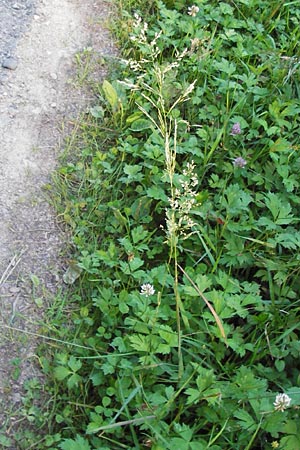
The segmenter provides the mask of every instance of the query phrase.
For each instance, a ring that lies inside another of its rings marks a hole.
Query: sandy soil
[[[15,70],[0,68],[0,134],[1,138],[0,155],[0,270],[0,429],[13,430],[13,411],[17,409],[22,399],[24,382],[38,373],[34,353],[36,339],[26,332],[36,330],[36,325],[42,317],[43,308],[37,307],[35,290],[38,284],[41,292],[54,292],[61,284],[63,261],[60,255],[65,238],[57,225],[54,214],[45,198],[43,188],[55,166],[63,137],[63,130],[91,100],[74,81],[76,77],[75,55],[87,48],[92,48],[97,55],[114,55],[114,48],[109,33],[105,28],[110,11],[110,3],[102,0],[36,0],[30,17],[25,17],[29,24],[18,40],[13,56],[18,62]],[[104,67],[98,71],[100,80],[105,71]],[[23,333],[13,329],[23,329]]]

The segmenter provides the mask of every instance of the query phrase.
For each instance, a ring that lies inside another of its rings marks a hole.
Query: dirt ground
[[[66,238],[57,224],[54,212],[49,205],[42,186],[49,182],[51,173],[55,167],[65,134],[78,115],[93,99],[78,81],[78,67],[75,63],[77,55],[90,51],[101,59],[101,55],[114,56],[115,50],[111,37],[107,29],[107,20],[111,12],[111,4],[102,0],[9,0],[0,0],[0,39],[5,48],[0,48],[0,162],[0,380],[0,429],[13,430],[14,414],[22,400],[24,382],[38,374],[35,355],[36,338],[28,333],[36,331],[43,314],[43,297],[37,300],[36,288],[43,293],[53,293],[61,287],[64,264],[61,254]],[[99,79],[105,75],[105,65],[100,66]]]

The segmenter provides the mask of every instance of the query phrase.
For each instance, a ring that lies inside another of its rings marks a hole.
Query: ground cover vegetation
[[[300,10],[298,1],[261,0],[195,1],[172,0],[147,2],[124,0],[118,4],[119,18],[114,30],[123,50],[121,56],[110,77],[98,86],[98,101],[82,124],[80,149],[72,147],[69,159],[57,172],[59,213],[71,232],[73,253],[64,279],[72,287],[62,307],[59,298],[52,309],[48,327],[43,328],[56,345],[41,346],[40,363],[49,380],[49,400],[42,410],[29,406],[35,427],[48,425],[47,434],[36,448],[71,450],[113,449],[200,450],[300,449],[299,409],[300,405],[299,273],[300,269],[300,198],[299,194],[300,148],[300,56],[298,51]],[[39,386],[29,386],[30,392],[39,392]]]

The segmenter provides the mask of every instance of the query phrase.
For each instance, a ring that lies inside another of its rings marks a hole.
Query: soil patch
[[[62,263],[60,257],[65,237],[57,225],[55,217],[43,193],[43,188],[55,166],[65,131],[92,98],[76,84],[76,73],[75,56],[88,50],[99,56],[115,54],[114,45],[106,28],[108,16],[111,12],[110,3],[99,0],[42,0],[32,1],[28,0],[22,2],[0,1],[0,22],[8,25],[1,30],[4,45],[0,48],[0,131],[1,138],[0,179],[0,319],[0,426],[13,431],[13,411],[17,409],[22,400],[24,381],[39,375],[35,362],[34,352],[36,340],[29,332],[35,332],[42,317],[44,297],[56,291],[62,280]],[[97,76],[101,79],[105,72],[105,66],[98,65]],[[14,62],[13,67],[7,67],[7,58]],[[37,298],[36,289],[42,292],[42,298]]]

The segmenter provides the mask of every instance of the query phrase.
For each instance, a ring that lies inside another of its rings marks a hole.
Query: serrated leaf
[[[283,201],[279,195],[271,192],[265,195],[265,203],[267,207],[270,211],[276,224],[281,225],[285,225],[290,223],[294,220],[290,210],[292,210],[291,206],[287,201]]]
[[[102,424],[102,422],[100,423],[94,422],[90,422],[88,425],[86,432],[88,434],[94,434],[98,432]]]
[[[241,409],[234,413],[234,417],[238,419],[239,419],[239,423],[242,428],[242,429],[246,430],[250,432],[255,430],[257,426],[257,425],[254,419],[253,418],[247,411]]]
[[[170,400],[173,396],[175,392],[175,391],[173,386],[169,386],[165,388],[165,393],[168,400]]]
[[[67,377],[72,373],[68,368],[61,366],[59,366],[54,369],[54,374],[55,378],[59,380],[60,381],[64,380]]]
[[[200,393],[198,389],[190,388],[188,388],[185,392],[185,393],[188,397],[187,400],[187,404],[189,405],[194,403],[198,401],[199,401],[200,397],[201,397]]]
[[[149,232],[146,230],[145,230],[143,226],[140,225],[136,227],[131,231],[131,233],[134,245],[135,244],[139,242],[142,241],[148,236]]]
[[[68,362],[68,366],[70,367],[73,372],[77,372],[82,366],[82,362],[74,357],[75,356],[71,356]]]
[[[75,373],[70,376],[67,381],[67,385],[69,389],[73,389],[73,388],[78,386],[78,384],[82,381],[82,377]]]
[[[156,200],[161,200],[167,202],[168,200],[168,198],[164,190],[158,186],[153,186],[149,188],[146,190],[148,197],[152,198]]]
[[[129,341],[130,341],[132,347],[140,352],[146,352],[150,351],[150,348],[148,336],[144,336],[140,334],[136,334],[134,335],[129,337]]]
[[[66,440],[62,443],[57,446],[62,450],[91,450],[91,448],[88,441],[82,437],[78,435],[77,435],[75,440],[71,439],[68,439]]]
[[[108,363],[104,363],[101,367],[102,370],[105,375],[112,374],[115,372],[115,369],[110,363],[106,362]]]

